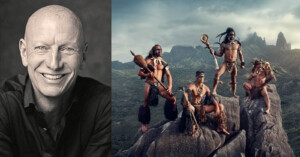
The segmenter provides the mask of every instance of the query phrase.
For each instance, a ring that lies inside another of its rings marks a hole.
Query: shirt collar
[[[31,81],[28,75],[26,78],[26,82],[24,92],[24,108],[26,108],[30,107],[30,104],[35,104],[35,99],[33,93],[33,89]]]

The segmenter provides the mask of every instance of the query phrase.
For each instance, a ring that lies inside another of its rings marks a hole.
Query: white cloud
[[[118,18],[113,19],[112,25],[112,60],[119,60],[125,62],[133,60],[129,53],[130,49],[141,55],[146,56],[151,47],[155,44],[160,44],[165,52],[169,52],[174,45],[188,45],[192,46],[199,45],[201,41],[199,41],[201,34],[205,33],[209,35],[211,43],[216,42],[218,39],[214,37],[219,33],[224,32],[229,25],[234,28],[240,40],[244,40],[249,33],[257,32],[258,35],[266,38],[267,44],[275,44],[279,31],[283,32],[288,42],[291,42],[293,48],[300,48],[300,43],[299,39],[300,31],[298,28],[300,24],[300,19],[293,14],[289,12],[289,8],[281,8],[288,5],[282,5],[278,3],[271,3],[264,7],[260,7],[244,10],[246,11],[231,11],[226,8],[211,6],[188,7],[188,5],[182,4],[175,8],[173,3],[172,7],[158,1],[152,2],[147,1],[147,4],[139,6],[138,12],[134,14],[130,13],[122,19]],[[226,13],[222,13],[215,9],[226,10]],[[211,10],[216,10],[215,12]]]

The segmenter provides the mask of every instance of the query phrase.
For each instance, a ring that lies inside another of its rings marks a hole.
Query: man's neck
[[[203,86],[203,82],[197,82],[195,83],[197,87],[202,87]]]
[[[64,110],[69,104],[71,99],[72,89],[74,88],[72,88],[68,90],[68,91],[61,95],[56,97],[50,97],[46,96],[35,90],[34,89],[34,93],[37,104],[36,103],[38,110],[39,110],[45,114],[53,114],[57,115],[64,111]]]
[[[160,59],[160,56],[157,56],[153,55],[153,58],[158,59]]]

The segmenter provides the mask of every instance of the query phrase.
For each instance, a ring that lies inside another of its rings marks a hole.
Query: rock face
[[[283,33],[281,31],[278,35],[276,45],[277,47],[285,50],[290,50],[291,49],[291,45],[287,43],[287,42],[285,38]]]
[[[247,101],[245,98],[240,107],[238,99],[219,96],[217,98],[225,107],[225,112],[227,119],[227,130],[232,134],[228,136],[224,134],[216,132],[216,125],[213,121],[214,113],[207,114],[208,118],[206,123],[200,125],[200,135],[190,136],[179,132],[179,128],[180,118],[173,122],[163,121],[149,128],[147,132],[143,134],[139,130],[135,137],[133,146],[127,150],[118,152],[115,156],[120,157],[136,156],[139,157],[165,157],[169,156],[176,157],[194,157],[199,156],[222,157],[267,157],[271,156],[294,157],[294,153],[287,141],[287,136],[282,126],[281,109],[281,105],[280,98],[277,92],[275,85],[269,85],[273,92],[269,94],[271,105],[270,115],[265,114],[266,105],[263,98]]]
[[[266,109],[266,105],[263,98],[257,99],[250,101],[244,100],[241,105],[241,128],[246,130],[247,145],[246,152],[247,156],[261,157],[262,156],[286,156],[291,157],[295,156],[293,151],[289,145],[287,140],[288,140],[287,136],[282,126],[281,107],[281,103],[280,98],[277,92],[275,85],[268,85],[273,91],[272,93],[268,92],[271,103],[270,114],[265,114],[264,112]]]
[[[184,157],[192,156],[232,156],[232,154],[244,154],[246,146],[245,139],[245,131],[240,131],[239,104],[238,99],[224,97],[218,96],[217,98],[224,105],[226,109],[227,123],[227,129],[231,134],[229,137],[224,134],[215,132],[216,126],[212,120],[214,116],[214,113],[208,114],[208,121],[204,124],[200,126],[200,135],[190,136],[179,132],[178,125],[179,127],[180,118],[173,122],[164,121],[149,128],[147,132],[142,135],[140,131],[136,134],[134,145],[129,149],[122,152],[118,152],[115,156],[146,156],[150,157],[155,156],[166,156],[179,157],[186,156]]]
[[[237,137],[233,137],[232,140],[228,141],[228,143],[216,151],[216,153],[212,156],[215,157],[243,157],[245,156],[246,144],[246,134],[245,130],[241,130],[236,136]]]

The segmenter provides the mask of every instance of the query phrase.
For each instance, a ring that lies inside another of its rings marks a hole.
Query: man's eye
[[[34,52],[38,54],[46,54],[50,48],[46,46],[37,46],[35,47],[34,48]]]
[[[48,50],[49,48],[45,46],[37,46],[33,49],[38,50]]]
[[[69,47],[61,47],[60,46],[59,51],[66,54],[72,54],[76,52],[77,50],[75,48]]]

